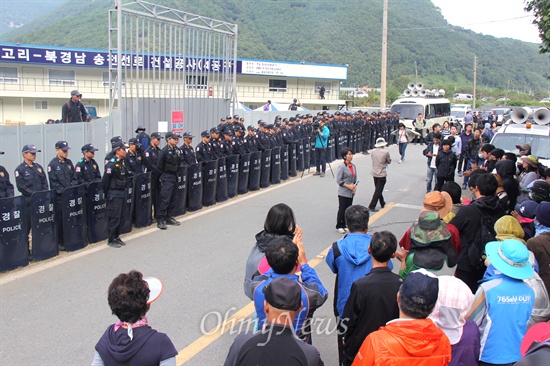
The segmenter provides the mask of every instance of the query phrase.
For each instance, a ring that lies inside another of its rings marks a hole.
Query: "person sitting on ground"
[[[351,365],[362,343],[369,334],[377,330],[389,321],[399,317],[399,310],[396,299],[397,294],[402,283],[400,277],[392,272],[388,265],[395,254],[397,247],[396,237],[389,231],[375,232],[368,250],[372,257],[373,269],[364,277],[359,279],[353,283],[350,296],[346,303],[342,317],[345,326],[344,343],[344,358],[339,364],[344,365]]]
[[[503,241],[494,241],[486,244],[485,251],[487,258],[486,265],[494,267],[493,275],[485,279],[480,285],[475,295],[474,304],[468,315],[468,319],[475,321],[480,330],[481,340],[480,365],[510,365],[521,359],[520,348],[521,341],[527,329],[527,324],[532,312],[534,301],[534,292],[523,280],[531,278],[535,272],[529,262],[529,252],[525,245],[516,239],[508,239]]]
[[[293,323],[295,331],[300,338],[311,344],[311,322],[306,320],[311,319],[315,310],[324,304],[328,296],[328,292],[321,282],[315,270],[307,264],[305,251],[301,240],[296,244],[287,236],[280,236],[272,241],[270,245],[266,248],[265,253],[268,263],[271,268],[264,274],[254,278],[252,284],[254,303],[258,321],[259,329],[261,329],[266,322],[266,314],[264,310],[264,303],[265,297],[262,289],[277,277],[286,277],[300,284],[302,289],[302,302],[303,306],[297,315]],[[301,276],[296,274],[298,267],[301,267]]]
[[[266,317],[266,325],[257,333],[249,331],[239,334],[232,345],[223,366],[250,365],[264,365],[268,364],[285,365],[301,365],[320,366],[324,365],[318,350],[313,346],[299,340],[296,336],[293,326],[296,317],[302,308],[302,292],[298,283],[286,277],[278,277],[264,287],[263,294],[265,298],[263,306]]]
[[[132,364],[170,366],[176,366],[176,357],[178,353],[168,336],[149,327],[146,315],[150,308],[150,304],[157,299],[162,291],[162,284],[158,279],[151,277],[145,277],[138,271],[133,270],[127,274],[123,273],[114,278],[108,289],[108,302],[113,314],[119,318],[119,322],[108,327],[98,342],[95,347],[96,352],[91,366],[114,365],[128,365]]]
[[[425,270],[421,269],[410,273],[403,283],[397,295],[397,301],[399,309],[399,318],[390,321],[378,330],[368,335],[359,350],[353,362],[352,366],[389,365],[402,366],[419,365],[447,365],[451,360],[451,346],[448,337],[428,317],[436,304],[438,296],[438,278]]]
[[[439,328],[444,331],[451,343],[452,355],[452,359],[448,366],[471,365],[477,365],[479,359],[480,349],[480,334],[476,323],[470,320],[466,320],[466,316],[472,305],[474,300],[474,296],[466,284],[456,277],[446,276],[438,276],[439,284],[439,290],[437,303],[429,317],[435,324]]]
[[[244,294],[253,301],[252,280],[255,276],[260,275],[258,268],[259,264],[265,256],[265,250],[273,240],[281,236],[286,236],[292,239],[296,243],[302,240],[302,232],[301,228],[297,226],[294,214],[291,208],[282,202],[271,207],[266,217],[264,224],[264,229],[255,236],[256,242],[249,255],[246,264],[244,283]]]

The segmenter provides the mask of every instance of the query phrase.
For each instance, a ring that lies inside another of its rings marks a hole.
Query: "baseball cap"
[[[421,269],[411,272],[404,281],[400,291],[401,295],[418,305],[433,305],[437,302],[439,289],[438,278],[433,274],[422,268]]]
[[[81,151],[84,152],[92,152],[99,151],[91,144],[86,144],[82,146]]]
[[[168,132],[165,137],[166,139],[170,139],[170,138],[174,139],[178,139],[182,137],[179,134],[175,133]]]
[[[123,148],[125,149],[129,147],[129,146],[122,141],[118,141],[114,143],[112,147],[115,151]]]
[[[235,115],[234,114],[233,119],[239,119],[239,115]]]
[[[184,132],[183,134],[183,138],[193,138],[194,136],[189,132]]]
[[[27,144],[29,145],[25,145],[22,150],[23,153],[34,153],[41,152],[41,150],[36,149],[35,145],[31,144]]]
[[[146,283],[150,291],[149,296],[146,304],[150,304],[155,301],[159,298],[163,290],[163,285],[161,281],[157,278],[149,276],[147,276],[143,277],[143,279]]]
[[[263,121],[258,124],[262,127],[266,127],[267,125],[267,123]]]
[[[210,129],[210,134],[217,133],[218,135],[219,131],[216,127],[214,127]]]
[[[247,130],[252,131],[256,130],[255,129],[252,125],[249,125],[247,128]]]
[[[526,151],[530,151],[531,149],[531,145],[529,144],[523,144],[519,145],[515,145],[518,150]]]
[[[70,148],[67,141],[58,141],[55,145],[55,149],[59,149],[63,151],[68,151]]]
[[[534,219],[536,214],[536,210],[539,204],[536,202],[532,200],[525,200],[520,204],[516,204],[515,209],[515,211],[525,218]]]
[[[537,207],[535,212],[535,216],[537,221],[544,226],[549,227],[550,227],[550,202],[541,202]]]
[[[202,131],[201,133],[201,137],[210,137],[210,133],[207,131]]]
[[[141,147],[142,145],[137,138],[132,138],[130,139],[129,139],[128,143],[131,144],[135,145],[137,147]]]
[[[264,295],[267,303],[276,308],[282,310],[296,311],[300,309],[301,305],[301,289],[297,282],[283,276],[275,279],[266,285],[263,290]]]
[[[75,95],[79,96],[83,96],[82,95],[78,90],[72,90],[71,92],[71,96]]]
[[[226,121],[228,119],[232,119],[232,117],[233,116],[229,115],[226,117]]]
[[[158,132],[154,132],[152,133],[151,133],[150,137],[152,138],[161,139],[161,134]]]

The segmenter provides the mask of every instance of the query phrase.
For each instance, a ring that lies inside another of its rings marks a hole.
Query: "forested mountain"
[[[238,57],[350,65],[347,84],[379,86],[380,80],[383,0],[376,0],[149,0],[153,2],[184,11],[235,23],[239,25]],[[452,87],[459,91],[471,91],[474,57],[478,55],[478,86],[505,88],[509,78],[512,88],[537,91],[547,90],[549,84],[546,78],[549,67],[548,56],[540,55],[536,44],[481,35],[459,27],[450,26],[430,0],[389,0],[388,79],[393,80],[412,80],[417,62],[419,79],[433,87]],[[32,22],[0,37],[4,41],[44,45],[108,49],[108,9],[114,8],[114,0],[68,0]]]

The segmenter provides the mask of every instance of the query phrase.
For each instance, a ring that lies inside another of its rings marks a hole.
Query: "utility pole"
[[[381,85],[380,110],[385,112],[386,108],[386,82],[387,76],[386,78],[387,58],[387,29],[388,7],[388,0],[384,0],[383,17],[383,24],[382,37],[383,35],[382,44],[381,81]]]
[[[417,61],[415,61],[415,77],[416,75],[415,83],[418,83],[418,70]]]
[[[475,111],[476,105],[476,91],[477,73],[477,56],[475,56],[474,59],[474,66],[473,85],[473,104],[472,109],[474,109]]]
[[[510,87],[510,83],[511,81],[512,80],[508,79],[507,87],[505,96],[504,105],[505,106],[507,105],[508,97],[508,92]]]

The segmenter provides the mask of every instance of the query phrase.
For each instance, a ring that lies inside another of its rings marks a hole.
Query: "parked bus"
[[[413,129],[412,123],[417,117],[420,112],[422,114],[426,122],[425,128],[431,130],[432,125],[436,123],[442,125],[444,121],[448,121],[451,113],[451,105],[449,99],[434,97],[405,97],[397,99],[392,105],[391,110],[392,113],[400,112],[400,122],[404,123],[407,128]]]

